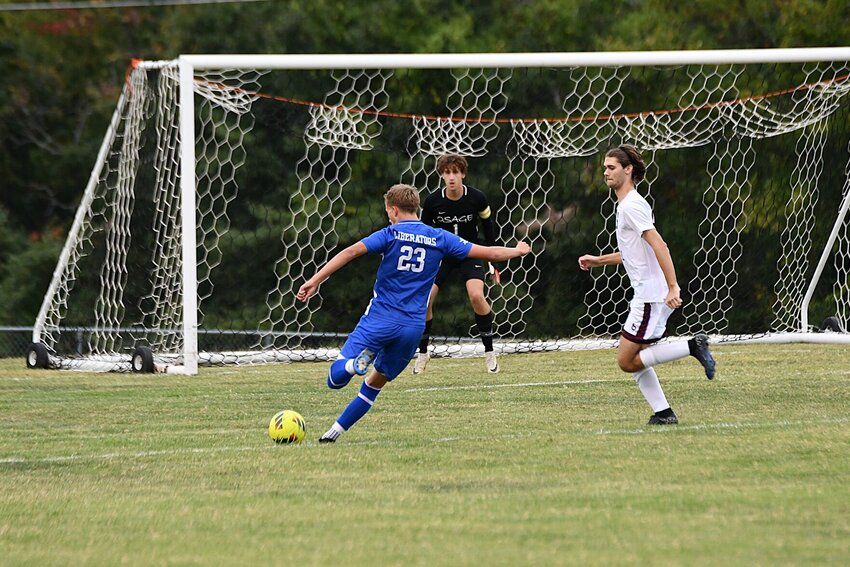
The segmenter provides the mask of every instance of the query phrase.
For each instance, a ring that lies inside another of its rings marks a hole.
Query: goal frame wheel
[[[27,350],[26,361],[28,368],[35,368],[46,369],[49,365],[49,354],[47,348],[41,343],[31,343]]]
[[[134,350],[131,361],[132,370],[136,373],[153,373],[155,368],[153,354],[150,348],[143,346],[139,346]]]

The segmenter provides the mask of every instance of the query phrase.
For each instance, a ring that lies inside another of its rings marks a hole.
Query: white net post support
[[[198,316],[196,243],[196,182],[195,169],[196,165],[194,111],[194,67],[187,58],[181,57],[179,61],[180,125],[180,140],[184,142],[180,146],[180,183],[182,232],[181,230],[182,252],[183,346],[183,364],[182,373],[193,375],[198,372]]]
[[[837,298],[837,313],[839,322],[843,322],[843,330],[847,332],[850,320],[850,279],[850,256],[843,256],[837,253],[834,260],[837,276],[834,287],[833,293]],[[850,222],[847,217],[848,210],[850,206],[850,158],[848,163],[845,169],[845,177],[844,198],[842,204],[842,208],[839,218],[843,221],[837,232],[835,241],[839,250],[847,250],[850,245]],[[850,142],[848,142],[848,157],[850,157]],[[808,307],[809,293],[804,307]],[[824,255],[827,255],[827,248],[824,248]],[[838,329],[842,329],[841,324]]]
[[[848,162],[842,202],[831,231],[824,247],[817,266],[801,303],[800,312],[800,332],[806,332],[809,328],[809,306],[817,286],[820,281],[824,268],[833,252],[833,248],[836,242],[841,242],[840,250],[848,250],[848,219],[847,214],[850,207],[850,160]],[[850,271],[847,266],[850,262],[850,257],[839,254],[834,254],[837,274],[834,293],[835,297],[838,298],[837,307],[839,326],[846,332],[848,323],[848,287],[850,287]],[[848,155],[850,155],[850,146],[848,146]]]
[[[90,214],[98,182],[108,153],[117,133],[128,97],[125,88],[122,92],[99,150],[96,160],[67,238],[67,242],[62,250],[35,322],[32,337],[33,343],[42,343],[46,342],[52,346],[53,342],[52,335],[64,315],[64,310],[70,290],[66,285],[67,280],[73,281],[80,250],[71,245],[78,242],[84,230],[87,218]]]

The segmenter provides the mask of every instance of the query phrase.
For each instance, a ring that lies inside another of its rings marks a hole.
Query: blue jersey
[[[362,240],[369,253],[376,253],[384,255],[377,273],[373,297],[366,311],[369,318],[379,318],[402,324],[423,325],[430,291],[444,256],[460,259],[466,259],[472,246],[469,242],[444,230],[429,226],[418,220],[406,220],[377,231]]]

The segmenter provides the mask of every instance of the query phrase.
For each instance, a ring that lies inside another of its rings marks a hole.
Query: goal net
[[[500,244],[529,240],[533,253],[500,266],[503,283],[486,287],[495,316],[495,348],[502,353],[610,347],[614,345],[629,304],[630,286],[621,265],[584,273],[576,266],[579,255],[615,251],[615,201],[601,178],[602,157],[609,147],[628,142],[639,147],[649,168],[638,189],[652,204],[659,230],[670,247],[685,303],[667,323],[672,337],[704,332],[715,340],[844,341],[850,306],[850,228],[846,219],[850,189],[850,49],[530,54],[279,56],[184,56],[175,61],[133,63],[34,328],[29,365],[65,368],[197,372],[197,365],[333,359],[370,300],[378,258],[366,256],[340,270],[307,304],[296,301],[296,289],[338,251],[388,224],[381,195],[395,182],[412,183],[424,196],[442,187],[435,160],[445,153],[463,154],[471,165],[464,183],[482,190],[491,201]],[[431,350],[436,357],[472,355],[483,352],[463,282],[453,282],[437,296]]]

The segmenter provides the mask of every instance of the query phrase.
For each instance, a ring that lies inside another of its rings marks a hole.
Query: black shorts
[[[438,288],[443,289],[445,283],[450,280],[454,276],[460,276],[463,282],[474,279],[485,281],[486,271],[486,262],[479,259],[467,258],[463,260],[449,259],[444,259],[434,282]]]

